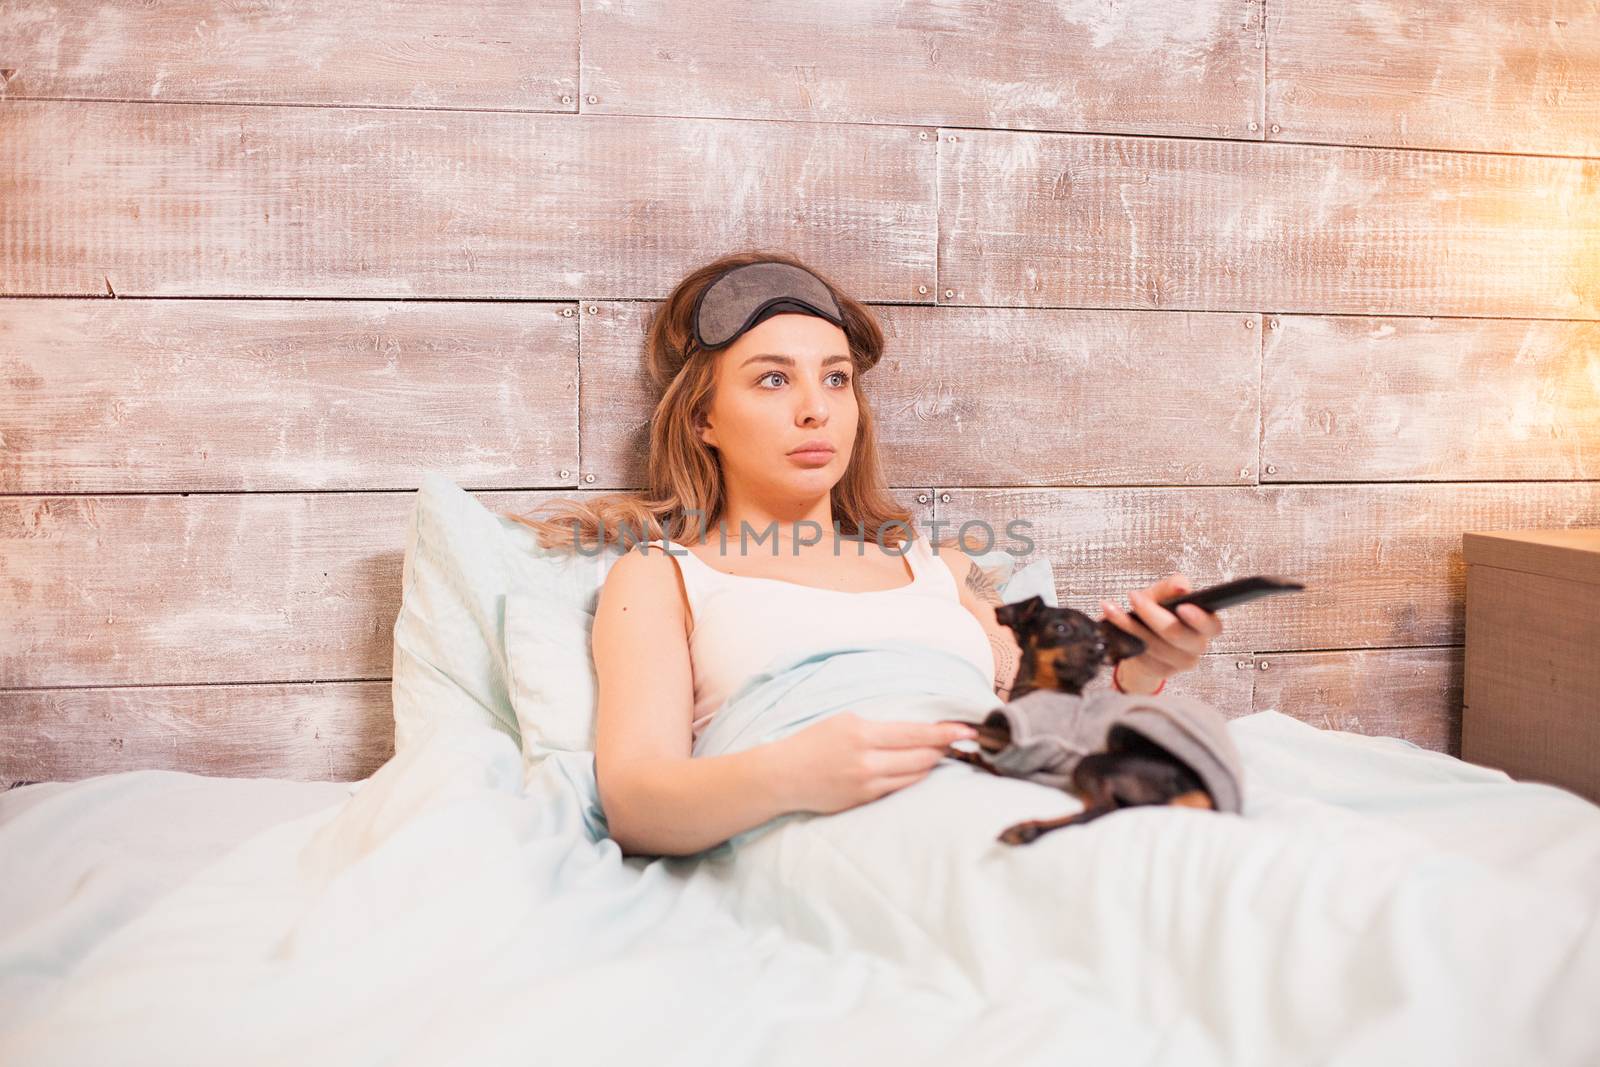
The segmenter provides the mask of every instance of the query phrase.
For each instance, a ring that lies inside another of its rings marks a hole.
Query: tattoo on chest
[[[1003,695],[1008,691],[1017,671],[1019,650],[1014,639],[991,631],[988,635],[992,647],[995,664],[995,682],[997,693]],[[997,606],[1001,604],[1002,600],[992,580],[975,562],[971,562],[965,581],[966,586],[975,598],[982,602]]]

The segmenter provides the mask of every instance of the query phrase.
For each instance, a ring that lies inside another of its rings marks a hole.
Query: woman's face
[[[858,423],[858,406],[851,378],[855,372],[844,330],[824,319],[809,314],[783,313],[766,319],[719,353],[714,387],[701,438],[720,451],[724,475],[731,483],[787,497],[812,497],[829,492],[849,466]],[[822,442],[832,450],[805,454],[796,450],[812,442]]]

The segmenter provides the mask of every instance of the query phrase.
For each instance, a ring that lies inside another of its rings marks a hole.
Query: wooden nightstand
[[[1467,566],[1464,701],[1460,756],[1470,762],[1500,768],[1515,778],[1557,784],[1600,804],[1600,529],[1514,530],[1464,534],[1464,559]]]

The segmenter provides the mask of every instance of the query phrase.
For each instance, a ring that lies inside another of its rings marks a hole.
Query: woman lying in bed
[[[685,277],[659,309],[648,333],[645,361],[660,395],[651,426],[647,494],[622,494],[583,504],[564,500],[566,517],[532,521],[548,543],[643,540],[613,565],[601,590],[592,635],[598,691],[595,775],[611,835],[626,854],[695,854],[789,811],[833,813],[869,802],[923,779],[951,742],[974,734],[961,725],[864,719],[848,711],[828,716],[787,737],[738,752],[691,759],[694,740],[731,693],[778,656],[889,633],[969,658],[1003,700],[1016,671],[1019,651],[1012,633],[993,616],[999,598],[983,571],[950,541],[931,546],[886,492],[872,417],[858,380],[882,355],[884,335],[870,312],[788,255],[745,252],[721,258]],[[1147,642],[1147,652],[1120,664],[1115,683],[1126,692],[1153,693],[1165,678],[1194,666],[1222,625],[1216,616],[1186,605],[1181,620],[1155,601],[1190,588],[1182,574],[1129,594],[1137,619],[1104,603],[1107,617]]]

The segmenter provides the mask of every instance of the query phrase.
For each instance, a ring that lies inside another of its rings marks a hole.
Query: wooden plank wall
[[[1257,572],[1297,575],[1311,590],[1233,613],[1202,668],[1173,683],[1237,714],[1271,706],[1308,721],[1457,751],[1463,654],[1463,531],[1600,523],[1600,12],[1580,2],[1198,0],[1194,3],[520,3],[82,4],[8,0],[0,25],[0,784],[148,767],[317,779],[368,775],[392,752],[388,681],[405,521],[422,471],[439,469],[502,510],[524,509],[549,495],[638,485],[646,392],[637,359],[648,312],[689,268],[737,247],[784,248],[822,266],[880,313],[892,347],[866,384],[884,430],[891,482],[929,518],[1027,519],[1070,604],[1085,609],[1179,569],[1199,584]]]

